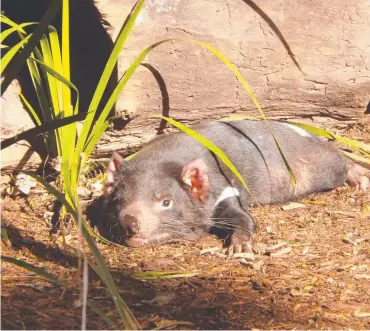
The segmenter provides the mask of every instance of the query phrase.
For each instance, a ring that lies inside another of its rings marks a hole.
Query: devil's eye
[[[167,199],[163,199],[161,205],[162,208],[164,209],[168,209],[172,207],[173,205],[173,200],[171,199],[165,198]]]

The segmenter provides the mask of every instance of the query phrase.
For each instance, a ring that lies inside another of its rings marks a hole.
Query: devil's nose
[[[125,215],[122,220],[122,223],[123,227],[127,234],[132,235],[132,234],[136,234],[139,230],[139,222],[137,218],[131,215]]]

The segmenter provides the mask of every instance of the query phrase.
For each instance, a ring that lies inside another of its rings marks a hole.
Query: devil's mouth
[[[197,230],[189,233],[184,234],[180,237],[171,235],[170,233],[166,232],[158,234],[152,234],[148,236],[141,232],[138,233],[124,240],[125,244],[130,247],[139,247],[152,244],[168,242],[187,241],[194,241],[204,236],[207,232],[198,228]]]
[[[125,239],[125,243],[130,247],[139,247],[154,243],[157,243],[166,241],[170,238],[170,234],[168,233],[164,233],[156,235],[151,235],[149,238],[144,234],[140,232],[129,238]]]

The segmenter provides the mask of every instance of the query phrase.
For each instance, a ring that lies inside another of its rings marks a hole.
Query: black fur
[[[193,138],[183,133],[175,133],[161,136],[153,140],[131,160],[121,164],[114,178],[114,191],[106,198],[104,213],[120,224],[127,213],[134,213],[138,217],[142,217],[140,208],[146,209],[146,217],[139,220],[147,243],[183,238],[188,239],[195,239],[205,232],[215,231],[233,243],[233,237],[246,242],[255,230],[255,223],[252,217],[248,214],[247,209],[251,204],[272,204],[295,200],[315,192],[329,190],[345,183],[348,167],[348,163],[340,151],[329,143],[320,138],[302,131],[298,132],[289,124],[272,121],[268,122],[281,146],[285,156],[294,172],[297,180],[297,186],[293,187],[288,171],[265,122],[261,121],[243,120],[228,122],[219,122],[193,127],[196,131],[220,147],[229,158],[244,178],[252,195],[246,190],[232,172],[212,153]],[[204,202],[195,199],[181,179],[181,173],[185,164],[194,159],[201,159],[207,164],[210,191]],[[224,188],[231,186],[236,188],[241,195],[226,199],[216,206],[216,202]],[[168,197],[174,201],[172,209],[155,211],[153,206],[158,206],[160,199]],[[127,212],[126,207],[135,204],[135,208]]]

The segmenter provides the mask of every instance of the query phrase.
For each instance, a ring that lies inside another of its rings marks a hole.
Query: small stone
[[[326,281],[326,283],[331,284],[333,284],[335,282],[333,278],[329,277]]]
[[[283,255],[288,254],[292,251],[292,248],[291,247],[287,247],[285,248],[275,252],[271,253],[270,256],[275,257],[279,257]]]
[[[272,234],[270,233],[275,233],[275,231],[273,227],[269,225],[266,227],[266,229],[267,233]]]
[[[355,198],[352,197],[348,199],[348,203],[352,205],[356,203],[356,202]]]

